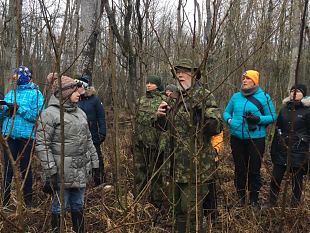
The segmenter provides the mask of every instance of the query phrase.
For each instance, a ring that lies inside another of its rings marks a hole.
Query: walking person
[[[246,199],[246,187],[249,191],[249,199],[252,206],[259,206],[259,193],[261,186],[261,176],[260,169],[265,147],[266,127],[277,119],[273,103],[269,95],[262,90],[259,86],[259,72],[252,70],[247,70],[243,74],[241,79],[242,83],[240,91],[234,94],[231,98],[224,111],[223,115],[224,121],[228,124],[230,131],[230,142],[235,168],[235,185],[239,199],[239,205],[244,207]]]
[[[61,209],[60,206],[60,191],[61,179],[60,174],[61,162],[61,134],[60,107],[59,99],[61,94],[63,99],[64,115],[64,202],[65,208],[71,211],[73,230],[80,233],[84,232],[84,217],[83,213],[85,189],[89,180],[92,175],[94,180],[99,180],[99,163],[96,149],[93,144],[91,134],[89,130],[86,114],[77,106],[80,97],[81,87],[80,83],[75,82],[72,78],[62,75],[61,80],[62,88],[60,89],[58,85],[58,79],[53,82],[53,94],[50,99],[47,107],[42,113],[37,132],[36,150],[41,163],[46,180],[43,191],[53,195],[52,205],[51,209],[52,215],[51,225],[54,231],[59,232],[60,216]]]
[[[204,198],[208,193],[208,180],[212,178],[212,173],[215,168],[215,163],[214,159],[216,155],[211,143],[211,136],[221,133],[222,127],[222,123],[221,116],[213,95],[199,82],[201,75],[199,70],[190,59],[182,58],[174,67],[178,84],[178,93],[166,101],[162,101],[158,107],[156,114],[157,118],[156,125],[160,130],[168,132],[170,140],[169,169],[169,174],[172,188],[170,193],[175,215],[176,228],[179,233],[191,232],[195,232],[198,225],[198,232],[202,232],[203,209],[202,203]],[[198,205],[198,212],[195,211]]]
[[[89,127],[92,137],[93,142],[97,152],[99,161],[99,168],[101,183],[105,182],[105,178],[104,163],[103,155],[101,149],[101,144],[105,141],[106,135],[106,124],[104,106],[100,99],[96,94],[95,87],[89,85],[90,77],[87,75],[83,75],[79,80],[83,82],[83,87],[84,85],[85,92],[81,94],[80,99],[78,105],[86,114]]]
[[[270,184],[269,202],[268,204],[270,208],[276,205],[281,185],[287,166],[289,166],[289,170],[291,174],[292,184],[292,189],[291,206],[296,207],[300,204],[303,187],[303,178],[305,174],[307,174],[309,167],[310,126],[310,98],[304,98],[307,94],[307,87],[302,84],[298,84],[291,87],[289,96],[283,100],[283,106],[280,110],[272,143],[271,150],[271,155],[273,166],[272,176]],[[289,138],[290,136],[292,141],[291,148],[288,148]],[[288,149],[290,149],[290,161],[288,161]],[[292,133],[290,135],[290,129],[293,129]]]
[[[33,146],[36,132],[36,122],[43,105],[43,97],[37,85],[33,82],[31,70],[24,66],[19,66],[14,72],[12,80],[13,80],[14,88],[7,93],[4,98],[5,103],[0,110],[0,115],[3,119],[2,129],[2,133],[7,139],[8,145],[14,160],[19,160],[18,166],[24,180],[23,191],[24,202],[27,208],[32,207],[32,179],[31,158],[34,145]],[[4,169],[3,173],[4,177],[3,192],[3,206],[6,207],[9,205],[13,172],[11,161],[9,160],[9,156],[5,151],[4,156]]]

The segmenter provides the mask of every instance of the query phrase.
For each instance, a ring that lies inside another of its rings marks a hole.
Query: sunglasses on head
[[[80,82],[74,82],[76,83],[72,83],[68,85],[64,85],[61,89],[61,91],[65,91],[69,89],[77,89],[82,87],[84,85]],[[56,90],[54,94],[55,94],[55,95],[59,93],[60,90]]]

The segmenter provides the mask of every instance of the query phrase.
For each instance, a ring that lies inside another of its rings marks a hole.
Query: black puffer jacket
[[[302,99],[300,103],[295,103],[295,111],[296,113],[293,118],[293,128],[294,130],[292,138],[291,163],[291,167],[301,167],[308,168],[309,164],[309,155],[310,133],[310,97]],[[290,115],[294,103],[288,98],[283,100],[284,105],[280,111],[277,121],[276,126],[274,137],[271,148],[271,156],[273,164],[283,165],[287,166],[287,152],[288,138],[291,122]]]
[[[79,107],[86,113],[90,131],[92,136],[93,143],[96,144],[100,144],[105,140],[106,134],[106,125],[104,107],[102,103],[97,95],[95,95],[96,91],[93,87],[90,87],[90,89],[87,89],[85,95],[81,97],[81,99],[78,103]]]

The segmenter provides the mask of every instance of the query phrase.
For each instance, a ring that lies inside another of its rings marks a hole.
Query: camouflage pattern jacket
[[[135,121],[135,128],[133,137],[133,141],[134,145],[143,144],[144,147],[150,148],[159,149],[159,143],[160,131],[153,127],[155,117],[155,113],[159,105],[163,98],[162,94],[158,91],[154,91],[152,92],[147,92],[146,96],[141,97],[138,104],[138,110]]]
[[[223,125],[220,112],[217,106],[213,95],[206,89],[200,85],[196,85],[185,93],[180,93],[172,99],[168,99],[168,103],[171,108],[165,117],[161,117],[157,119],[156,124],[157,128],[167,132],[169,136],[167,148],[171,148],[168,156],[169,176],[174,176],[174,181],[180,183],[186,183],[205,182],[210,179],[215,167],[214,157],[216,156],[211,143],[211,137],[221,132]]]

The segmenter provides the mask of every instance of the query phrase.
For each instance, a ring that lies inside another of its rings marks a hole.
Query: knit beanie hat
[[[307,89],[306,85],[302,84],[297,84],[293,86],[292,86],[290,90],[291,91],[296,89],[301,91],[303,95],[303,97],[307,96]]]
[[[259,76],[260,76],[258,71],[254,70],[248,70],[244,72],[242,76],[243,78],[244,76],[249,78],[253,81],[255,85],[258,85],[259,83]]]
[[[18,76],[17,83],[17,85],[24,85],[29,83],[32,78],[32,73],[30,69],[24,66],[19,66],[15,71],[14,73]]]
[[[90,76],[85,74],[81,76],[80,80],[88,84],[90,80]]]
[[[172,84],[168,84],[165,89],[165,91],[169,91],[167,90],[174,92],[178,91],[178,89],[176,85]]]
[[[153,75],[149,75],[146,80],[146,83],[151,83],[156,85],[158,90],[161,91],[162,91],[161,78],[159,76]]]
[[[53,89],[54,94],[57,98],[59,97],[59,93],[61,92],[64,99],[68,99],[78,88],[82,86],[82,84],[77,82],[73,79],[67,76],[62,76],[61,79],[61,83],[62,87],[60,91],[58,84],[58,80],[55,80],[53,85],[54,87],[54,91]]]
[[[56,88],[56,83],[59,77],[58,73],[54,72],[50,73],[49,73],[46,78],[47,82],[47,83],[52,90],[53,94]]]

